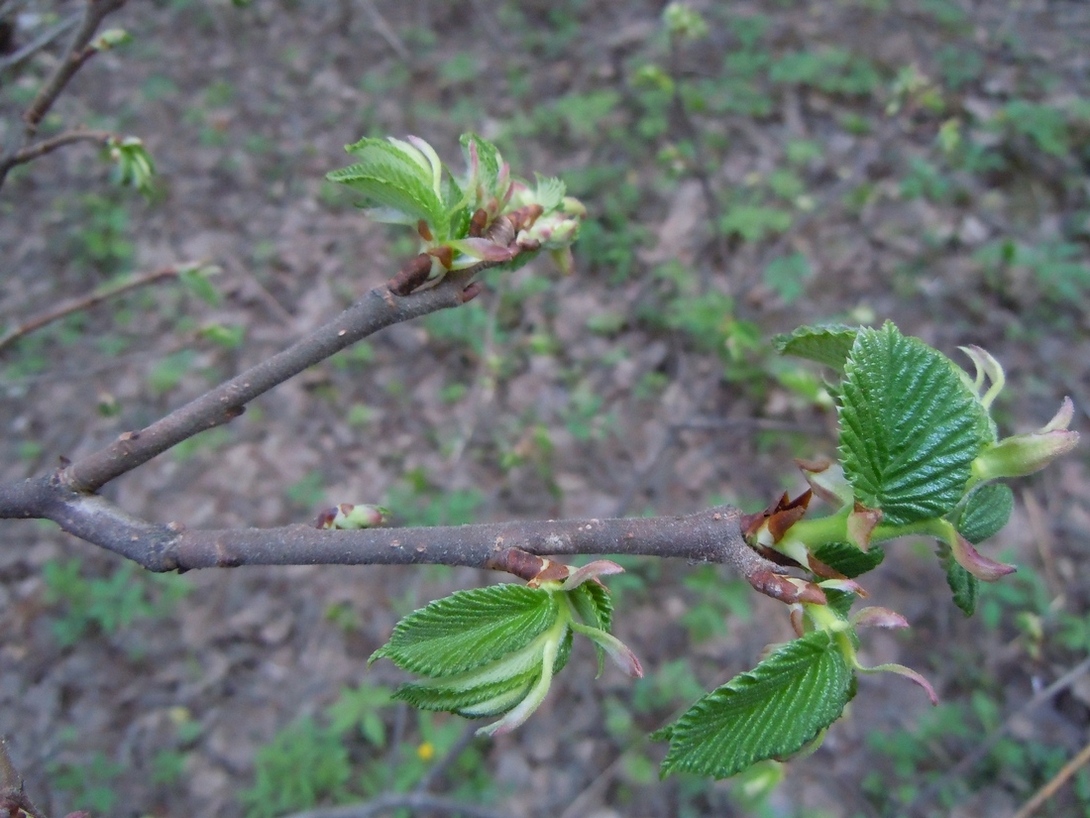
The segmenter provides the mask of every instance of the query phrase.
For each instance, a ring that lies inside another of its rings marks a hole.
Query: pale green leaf
[[[548,177],[535,173],[537,184],[535,190],[534,200],[541,205],[546,214],[559,208],[566,193],[566,187],[562,180],[555,177]]]
[[[513,584],[504,584],[457,592],[410,614],[398,623],[388,643],[373,654],[370,661],[387,657],[403,670],[427,676],[444,677],[462,673],[518,652],[555,623],[559,611],[556,597],[546,591]]]
[[[961,376],[958,368],[945,356],[917,339],[904,336],[889,322],[880,330],[860,328],[847,361],[840,397],[840,455],[846,477],[853,488],[856,499],[868,507],[882,509],[885,523],[898,525],[945,515],[962,499],[972,463],[982,447],[987,427],[986,413]]]
[[[580,619],[587,625],[606,632],[610,632],[612,613],[612,602],[611,597],[607,589],[597,582],[586,582],[569,591],[567,595]],[[598,675],[602,673],[604,668],[605,652],[602,647],[595,644],[598,661]]]
[[[854,674],[830,633],[818,630],[779,648],[752,670],[742,674],[698,701],[673,724],[657,735],[668,737],[671,745],[661,768],[663,776],[672,772],[689,772],[716,778],[727,778],[762,760],[788,755],[801,749],[839,716],[850,697]]]
[[[772,342],[777,351],[785,355],[792,355],[820,363],[842,372],[856,338],[857,329],[841,325],[830,325],[826,326],[803,326],[788,335],[778,335],[773,337]]]
[[[460,142],[463,147],[467,166],[472,173],[472,157],[470,146],[474,146],[477,159],[477,176],[472,181],[480,185],[484,192],[489,193],[493,192],[503,164],[503,160],[495,145],[474,133],[465,133],[460,138]]]
[[[611,596],[608,590],[598,582],[586,582],[567,592],[568,596],[580,618],[585,624],[608,632],[610,631],[613,608]]]
[[[435,231],[446,234],[446,211],[434,187],[431,166],[426,157],[407,143],[395,144],[387,140],[366,138],[345,148],[359,159],[357,163],[326,174],[329,180],[347,185],[361,192],[366,198],[365,203],[396,210],[414,219],[422,219],[432,226]]]
[[[522,700],[540,676],[540,666],[515,676],[461,689],[425,684],[403,684],[395,692],[394,697],[420,709],[449,712],[476,717],[491,717],[508,711]]]

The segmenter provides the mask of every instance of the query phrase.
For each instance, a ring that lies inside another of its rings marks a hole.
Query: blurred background
[[[105,493],[135,515],[197,527],[283,526],[338,502],[383,502],[401,524],[684,513],[725,501],[753,511],[804,485],[792,459],[834,454],[837,420],[817,369],[776,356],[768,339],[806,322],[880,323],[888,318],[968,366],[957,346],[977,343],[1004,363],[1009,381],[995,412],[1005,434],[1041,427],[1069,394],[1084,433],[1090,406],[1090,4],[1073,0],[951,0],[692,3],[664,15],[664,4],[594,0],[506,3],[161,0],[130,4],[107,20],[134,39],[88,62],[42,126],[43,136],[79,123],[142,137],[160,174],[148,197],[116,184],[95,148],[77,144],[13,171],[0,195],[0,323],[10,326],[72,295],[179,262],[206,262],[219,274],[158,282],[69,317],[0,351],[0,476],[35,476],[147,422],[287,345],[390,276],[416,250],[411,237],[362,219],[351,193],[323,180],[361,135],[420,135],[461,171],[458,134],[472,130],[497,143],[517,175],[558,174],[591,211],[567,278],[540,261],[510,276],[486,276],[487,292],[467,307],[388,329],[258,399],[238,421],[195,438],[108,486]],[[813,756],[725,783],[656,775],[664,747],[645,738],[703,692],[756,663],[765,644],[790,637],[787,612],[720,568],[631,559],[613,581],[619,634],[640,656],[648,675],[635,684],[610,667],[595,681],[593,653],[584,645],[528,725],[496,741],[471,739],[463,719],[412,712],[387,700],[400,675],[388,662],[365,668],[399,616],[451,590],[500,580],[488,572],[443,568],[294,567],[151,576],[46,524],[5,522],[0,559],[0,729],[34,799],[54,814],[272,816],[421,788],[510,816],[778,816],[804,818],[1010,815],[1087,743],[1090,720],[1090,581],[1083,563],[1090,524],[1086,447],[1016,486],[1016,514],[986,553],[1019,564],[1019,573],[985,590],[973,620],[954,607],[931,542],[898,542],[866,583],[872,602],[904,613],[912,630],[866,637],[865,662],[902,661],[929,676],[943,700],[936,710],[902,678],[864,679],[848,713]],[[0,108],[7,137],[60,54],[58,46],[2,80]],[[75,1],[7,3],[16,46],[82,7]],[[1036,815],[1071,816],[1090,812],[1090,773],[1083,769]]]

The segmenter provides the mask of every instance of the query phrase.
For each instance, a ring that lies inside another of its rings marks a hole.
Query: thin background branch
[[[105,301],[131,291],[166,279],[178,277],[184,271],[196,269],[204,265],[198,264],[171,265],[142,275],[126,277],[125,279],[108,283],[83,296],[78,296],[61,302],[51,309],[25,320],[0,335],[0,352],[22,337],[69,315],[89,309]]]
[[[0,157],[0,188],[12,168],[31,161],[56,149],[79,141],[103,141],[113,135],[105,132],[73,129],[35,144],[31,144],[38,131],[38,127],[73,77],[86,62],[99,51],[90,44],[105,19],[124,5],[127,0],[85,0],[85,8],[77,27],[64,53],[50,77],[45,82],[23,115],[24,127],[20,144],[10,146]],[[35,53],[64,31],[54,31],[46,42],[35,48]],[[65,30],[77,24],[64,20]]]

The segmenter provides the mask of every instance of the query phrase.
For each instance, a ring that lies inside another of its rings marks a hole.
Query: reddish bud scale
[[[507,572],[527,581],[533,580],[545,567],[547,561],[541,557],[516,548],[507,548],[500,552],[486,563],[485,568]]]
[[[812,583],[783,576],[767,570],[759,570],[746,577],[752,587],[761,593],[789,604],[801,602],[822,605],[827,604],[827,599],[822,589]]]
[[[409,261],[393,278],[388,281],[387,286],[392,293],[399,296],[405,296],[428,280],[431,270],[431,259],[429,255],[421,253]]]
[[[824,579],[836,579],[840,580],[847,579],[847,577],[830,566],[819,560],[811,554],[807,554],[807,558],[810,570],[816,575]]]
[[[535,203],[518,208],[507,215],[516,234],[521,230],[530,228],[543,213],[544,209],[541,205]]]
[[[485,238],[502,247],[508,247],[514,240],[518,232],[514,227],[512,222],[509,216],[501,216],[494,221],[485,234]]]
[[[537,587],[543,582],[552,580],[556,581],[566,580],[570,573],[570,569],[567,565],[545,558],[543,568],[527,583],[532,587]]]
[[[447,245],[443,245],[429,250],[428,253],[438,259],[445,269],[450,270],[453,265],[453,251],[451,247]]]
[[[477,238],[483,236],[488,223],[488,213],[483,209],[479,209],[472,214],[468,230],[468,236],[472,238]]]

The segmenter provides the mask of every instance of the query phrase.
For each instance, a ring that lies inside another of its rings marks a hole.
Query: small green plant
[[[287,488],[285,494],[291,502],[302,508],[314,508],[322,504],[325,494],[325,476],[321,470],[315,469],[310,471]]]
[[[112,760],[99,751],[85,764],[75,764],[64,762],[48,764],[51,785],[68,794],[69,802],[94,811],[98,814],[111,814],[119,802],[119,795],[114,787],[114,783],[124,771],[124,767]]]
[[[484,499],[480,491],[475,489],[445,489],[432,483],[422,469],[414,469],[405,474],[404,481],[391,489],[384,505],[391,509],[397,519],[407,525],[462,525],[473,520],[477,509]]]
[[[881,86],[882,78],[876,67],[867,59],[837,46],[812,51],[802,50],[785,53],[774,62],[770,70],[770,77],[774,83],[804,85],[826,93],[854,96],[871,94]]]
[[[196,351],[192,349],[183,349],[168,355],[152,367],[147,376],[148,385],[153,394],[163,395],[175,389],[189,372],[197,357]]]
[[[862,791],[880,818],[895,818],[923,808],[947,812],[979,790],[1002,785],[1018,801],[1024,801],[1056,775],[1067,760],[1068,752],[1065,748],[1035,740],[1026,741],[1010,735],[1000,735],[975,765],[956,776],[949,774],[949,759],[969,757],[984,738],[1000,728],[1000,715],[992,697],[976,690],[968,702],[944,704],[927,714],[910,730],[903,729],[887,734],[871,734],[868,739],[873,755],[873,769],[863,778]],[[1062,814],[1083,814],[1090,809],[1090,772],[1084,769],[1075,774],[1069,805]],[[1060,812],[1041,813],[1059,816]]]
[[[455,758],[447,759],[465,731],[457,720],[430,713],[419,713],[414,727],[402,724],[397,733],[399,743],[392,743],[390,726],[400,705],[385,686],[366,683],[342,689],[337,699],[318,716],[302,718],[280,730],[256,755],[253,785],[240,792],[239,798],[248,818],[271,818],[286,812],[309,809],[321,803],[341,803],[386,793],[407,792],[414,789],[439,759],[447,760],[452,795],[479,800],[490,792],[482,754],[472,746],[462,749]]]
[[[125,271],[131,266],[134,254],[134,247],[129,237],[129,217],[127,208],[114,197],[97,194],[85,194],[77,198],[72,220],[78,227],[71,234],[69,249],[72,255],[86,265],[97,270],[100,275],[110,275]]]
[[[687,574],[681,581],[693,598],[679,622],[688,629],[691,640],[695,643],[704,641],[722,632],[724,624],[730,618],[737,622],[747,622],[751,617],[750,598],[750,588],[745,581],[737,578],[725,580],[717,569],[711,566],[703,566]]]
[[[255,757],[254,784],[240,793],[239,798],[246,811],[247,818],[272,818],[283,813],[312,808],[322,800],[343,798],[347,794],[352,773],[352,767],[347,749],[341,741],[338,731],[322,726],[313,718],[302,718],[279,732],[270,743],[261,748]]]
[[[93,630],[113,636],[141,619],[158,619],[169,615],[175,606],[190,590],[188,581],[177,575],[136,573],[134,564],[126,562],[104,577],[88,576],[79,559],[52,561],[43,566],[44,599],[47,604],[58,607],[60,615],[50,623],[54,636],[62,647],[73,645]]]
[[[1025,273],[1041,295],[1053,304],[1083,304],[1090,293],[1090,264],[1081,245],[1067,241],[1048,242],[1036,245],[1028,245],[1009,239],[1004,239],[982,246],[974,256],[983,267],[986,279],[1000,290],[1014,289],[1019,282],[1019,273]]]

